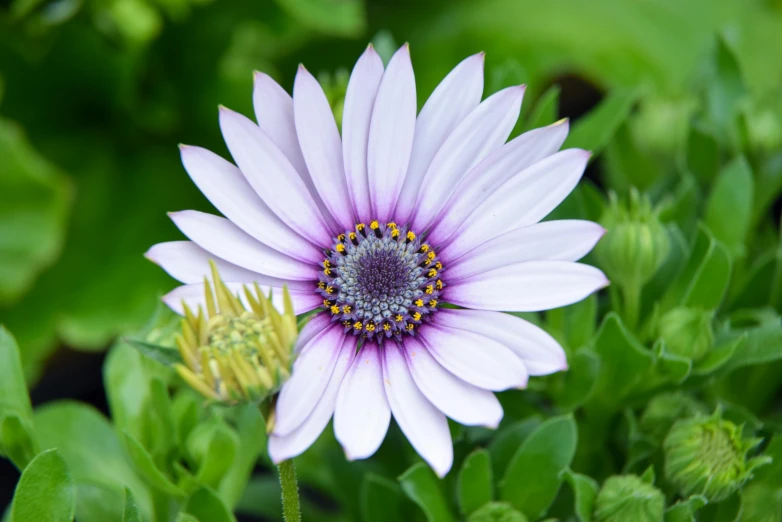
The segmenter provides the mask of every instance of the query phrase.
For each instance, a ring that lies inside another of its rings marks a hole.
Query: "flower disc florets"
[[[411,334],[438,309],[439,297],[444,285],[442,278],[443,266],[432,247],[418,238],[415,233],[393,223],[382,224],[373,220],[368,226],[362,223],[334,238],[334,247],[326,253],[317,288],[324,299],[323,304],[331,314],[333,321],[340,321],[346,330],[365,339],[374,339],[380,342],[393,337],[400,340],[403,333]]]

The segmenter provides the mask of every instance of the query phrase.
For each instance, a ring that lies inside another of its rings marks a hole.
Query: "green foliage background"
[[[511,84],[529,84],[517,133],[567,116],[596,90],[602,97],[594,110],[573,120],[568,144],[594,150],[589,179],[556,211],[556,217],[603,218],[611,191],[624,202],[635,188],[654,204],[670,242],[670,253],[641,293],[638,320],[628,311],[621,285],[572,307],[532,317],[562,342],[569,354],[570,372],[531,381],[529,391],[502,394],[506,417],[497,433],[454,427],[455,469],[441,484],[394,430],[375,459],[347,464],[329,434],[297,461],[303,483],[329,500],[305,504],[305,520],[452,520],[493,500],[506,500],[529,519],[590,520],[595,489],[610,475],[657,469],[656,483],[666,494],[667,520],[782,520],[782,467],[762,468],[742,493],[701,508],[697,500],[680,499],[662,477],[660,446],[674,419],[718,407],[750,435],[764,438],[759,451],[780,456],[782,365],[782,256],[778,202],[782,188],[782,4],[777,0],[550,0],[419,1],[303,0],[13,0],[0,4],[0,321],[16,337],[0,331],[4,351],[18,345],[21,374],[10,356],[0,367],[0,450],[25,472],[19,486],[42,474],[51,478],[52,497],[80,520],[167,520],[166,498],[176,499],[180,520],[231,521],[231,509],[279,518],[274,477],[261,475],[243,487],[265,441],[255,437],[264,420],[248,411],[202,411],[184,390],[169,398],[168,387],[179,388],[171,372],[118,343],[112,349],[103,372],[114,425],[89,407],[65,401],[32,410],[23,385],[34,386],[58,347],[101,352],[128,331],[162,336],[158,322],[146,327],[160,294],[175,286],[172,279],[141,256],[152,243],[179,238],[165,211],[211,208],[180,167],[177,142],[201,145],[228,156],[217,126],[217,103],[251,115],[252,70],[266,71],[290,89],[298,61],[319,73],[338,110],[341,81],[369,40],[387,57],[400,42],[410,41],[421,103],[451,67],[468,54],[486,50],[486,95]],[[702,310],[714,338],[703,357],[678,353],[662,339],[660,319],[673,309]],[[215,468],[208,455],[217,450],[235,453],[230,469]],[[668,399],[661,420],[648,404]],[[176,441],[160,426],[176,425]]]

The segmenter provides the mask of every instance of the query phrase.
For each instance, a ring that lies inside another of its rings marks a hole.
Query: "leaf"
[[[564,479],[570,486],[573,492],[575,503],[575,514],[580,522],[591,522],[594,502],[599,489],[599,485],[595,480],[588,476],[576,473],[567,468],[562,474]]]
[[[685,500],[681,500],[677,502],[666,511],[665,516],[665,522],[695,522],[695,513],[708,503],[707,499],[700,495],[694,495]]]
[[[123,516],[123,522],[141,522],[141,518],[135,498],[132,493],[128,488],[125,488],[125,506]]]
[[[495,476],[503,476],[510,461],[526,438],[542,423],[540,417],[530,417],[513,423],[502,428],[492,440],[488,446],[488,450],[491,456],[491,467]]]
[[[512,459],[500,484],[501,498],[532,519],[537,519],[545,515],[560,487],[562,480],[562,473],[570,464],[575,454],[577,439],[577,429],[575,421],[571,415],[547,419],[525,440]]]
[[[707,202],[705,217],[705,223],[713,234],[715,239],[726,245],[729,250],[734,257],[743,256],[748,232],[752,217],[754,184],[751,169],[744,157],[739,157],[721,170]]]
[[[212,430],[206,453],[202,459],[197,474],[197,479],[202,483],[211,487],[217,487],[223,477],[233,463],[237,453],[239,444],[239,440],[235,433],[228,429],[227,427],[218,425]]]
[[[493,475],[491,465],[491,457],[487,449],[477,449],[467,456],[459,472],[458,479],[458,496],[461,513],[466,516],[493,499]]]
[[[629,115],[632,108],[639,96],[638,91],[617,89],[607,95],[594,110],[585,116],[577,120],[572,126],[572,130],[563,145],[563,149],[575,147],[590,151],[595,155],[599,154]]]
[[[550,390],[559,408],[564,411],[570,411],[575,410],[590,399],[596,388],[600,365],[600,359],[593,351],[581,350],[569,358],[567,371],[562,373],[559,378],[563,384],[558,388],[553,385]]]
[[[687,144],[687,163],[690,171],[701,181],[711,181],[719,173],[720,157],[719,144],[713,134],[697,125],[692,126]]]
[[[449,509],[441,487],[441,483],[431,469],[425,463],[419,463],[412,466],[399,477],[399,481],[405,494],[422,509],[428,522],[450,522],[455,520]]]
[[[175,496],[183,496],[182,490],[171,481],[156,465],[152,457],[146,449],[129,433],[125,430],[124,435],[124,440],[128,455],[136,470],[150,485],[165,494]]]
[[[237,408],[236,430],[238,435],[238,447],[231,466],[225,474],[220,484],[218,491],[220,496],[231,508],[235,507],[241,497],[258,459],[266,449],[267,444],[266,423],[258,408],[252,404],[245,404]]]
[[[0,420],[0,440],[2,444],[0,448],[16,466],[19,470],[23,470],[38,452],[37,445],[33,434],[25,425],[19,416],[15,415],[8,415]]]
[[[739,100],[745,95],[745,89],[739,67],[733,52],[727,45],[725,38],[721,36],[717,41],[715,62],[716,68],[716,77],[709,83],[706,93],[707,110],[711,119],[716,125],[718,130],[724,134],[729,134],[737,112]]]
[[[11,512],[13,522],[69,522],[73,520],[75,507],[75,492],[74,483],[65,462],[54,448],[43,452],[34,458],[23,472],[15,491]]]
[[[22,470],[38,451],[37,445],[32,432],[32,409],[22,369],[19,351],[15,340],[8,330],[0,324],[0,454],[4,453],[10,457],[18,469]]]
[[[701,376],[710,374],[718,370],[729,361],[737,350],[740,350],[745,338],[742,336],[725,343],[716,346],[704,356],[704,358],[697,362],[693,369],[693,375]]]
[[[339,36],[357,36],[361,34],[366,26],[364,4],[359,0],[277,0],[278,4],[294,18],[306,26],[318,31]]]
[[[145,356],[166,366],[170,367],[183,362],[179,351],[173,348],[162,346],[136,339],[126,338],[125,342],[137,350]]]
[[[403,499],[399,485],[389,480],[370,472],[365,475],[361,486],[360,497],[360,510],[362,520],[366,522],[394,522],[405,519],[401,508]]]
[[[183,510],[184,513],[194,516],[200,521],[217,522],[236,522],[234,515],[221,499],[211,490],[207,488],[201,488],[194,492],[186,501]]]
[[[768,325],[749,329],[731,331],[718,338],[721,345],[744,338],[743,342],[739,345],[730,358],[720,369],[721,374],[726,374],[740,367],[768,363],[782,359],[782,325]]]
[[[533,109],[523,126],[523,131],[526,131],[549,125],[557,121],[561,88],[557,85],[552,85],[537,100]]]

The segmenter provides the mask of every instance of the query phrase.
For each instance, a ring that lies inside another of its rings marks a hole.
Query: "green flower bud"
[[[646,408],[640,418],[639,423],[642,430],[656,440],[662,441],[669,431],[674,422],[680,418],[691,417],[695,415],[708,413],[704,405],[684,393],[678,392],[660,394],[652,398],[648,403]]]
[[[717,502],[726,498],[741,487],[751,476],[754,469],[770,461],[769,457],[761,456],[747,460],[747,453],[759,443],[762,439],[742,439],[740,427],[722,418],[719,410],[710,416],[702,416],[676,421],[664,442],[665,464],[666,477],[678,490],[683,497],[699,494],[704,496],[711,502]]]
[[[272,305],[270,299],[264,296],[256,284],[254,293],[245,287],[245,296],[250,306],[249,311],[236,295],[232,294],[220,278],[216,266],[212,263],[214,288],[205,280],[206,314],[200,307],[196,316],[186,305],[181,334],[176,335],[176,343],[185,364],[175,364],[175,369],[188,384],[209,399],[222,402],[261,401],[278,390],[291,373],[293,343],[297,334],[296,319],[287,289],[283,290],[285,312],[281,315]]]
[[[467,517],[467,522],[527,522],[528,520],[525,515],[514,509],[510,504],[503,502],[490,502],[475,511]]]
[[[599,265],[603,268],[611,281],[623,287],[640,289],[656,272],[669,254],[669,238],[666,230],[659,220],[657,211],[653,209],[649,200],[633,188],[628,202],[620,202],[615,194],[610,194],[610,203],[600,222],[608,231],[596,247],[595,252]]]
[[[667,312],[659,319],[659,336],[666,342],[667,352],[686,357],[694,361],[701,359],[713,346],[714,338],[711,324],[713,315],[711,311],[682,307],[678,307]]]
[[[595,522],[660,522],[664,521],[665,501],[664,494],[653,485],[634,475],[610,476],[604,483],[595,500],[594,517]]]

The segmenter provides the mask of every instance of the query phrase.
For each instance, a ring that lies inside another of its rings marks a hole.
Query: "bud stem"
[[[641,293],[641,289],[640,285],[633,283],[628,283],[622,287],[622,294],[624,303],[625,321],[626,326],[631,329],[634,329],[638,323]]]
[[[293,461],[289,459],[282,462],[278,465],[278,470],[282,493],[282,498],[283,518],[285,522],[301,522],[300,503],[295,468]]]

